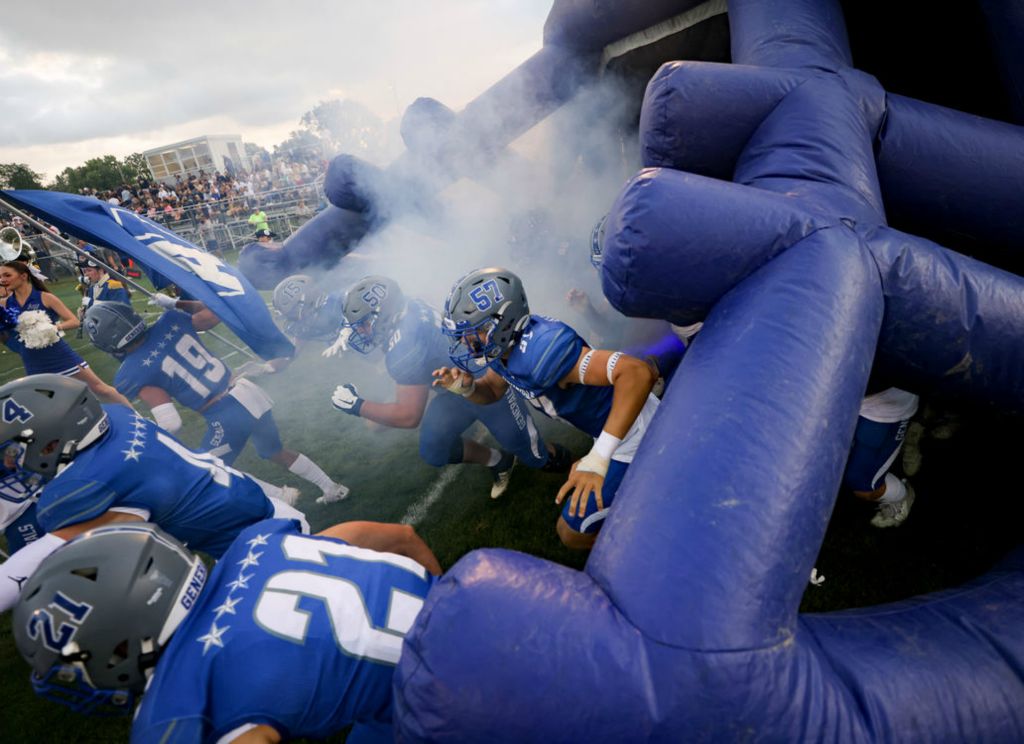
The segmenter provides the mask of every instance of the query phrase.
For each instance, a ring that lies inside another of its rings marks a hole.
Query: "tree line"
[[[388,161],[401,149],[397,135],[397,126],[390,126],[359,103],[349,100],[330,100],[321,102],[300,117],[299,126],[284,142],[274,146],[275,155],[285,155],[302,151],[315,153],[326,159],[339,152],[354,154],[379,163]],[[122,159],[109,155],[89,159],[79,166],[66,168],[45,186],[43,182],[45,177],[24,163],[0,163],[0,189],[46,189],[79,194],[84,187],[99,191],[118,189],[122,184],[136,184],[139,178],[153,179],[142,153],[134,153]],[[265,148],[245,142],[246,154],[258,161],[271,159]]]

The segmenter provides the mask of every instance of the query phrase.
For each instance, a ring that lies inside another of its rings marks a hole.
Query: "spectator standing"
[[[269,232],[269,222],[266,214],[257,203],[252,209],[252,213],[247,220],[254,232],[266,231]]]

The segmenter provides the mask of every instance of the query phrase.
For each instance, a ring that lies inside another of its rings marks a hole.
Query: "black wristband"
[[[364,402],[365,402],[363,398],[357,397],[355,402],[352,407],[348,409],[344,409],[346,413],[348,413],[357,417],[361,415],[360,412]]]

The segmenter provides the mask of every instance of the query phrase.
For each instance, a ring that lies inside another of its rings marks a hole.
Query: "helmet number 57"
[[[499,303],[503,298],[496,280],[491,279],[472,289],[469,293],[469,297],[480,311],[485,311],[491,308],[495,304]]]

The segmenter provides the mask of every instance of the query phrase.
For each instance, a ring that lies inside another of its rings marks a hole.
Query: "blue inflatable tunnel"
[[[1020,412],[1024,396],[1024,279],[889,225],[887,210],[927,217],[993,246],[1021,240],[1024,130],[890,94],[875,77],[854,68],[839,0],[729,0],[732,65],[678,61],[662,67],[648,87],[640,123],[644,169],[626,184],[610,212],[601,278],[606,296],[624,314],[706,324],[676,373],[583,572],[505,550],[478,550],[459,560],[432,592],[407,641],[395,678],[397,734],[402,741],[1024,741],[1024,549],[1019,548],[988,573],[962,587],[890,605],[806,616],[797,611],[830,518],[868,377],[877,364],[912,389],[937,390]],[[605,18],[616,10],[596,2],[557,3],[548,22]],[[675,20],[695,10],[695,3],[652,4]],[[599,29],[575,38],[608,44]],[[568,39],[549,27],[546,39]]]

